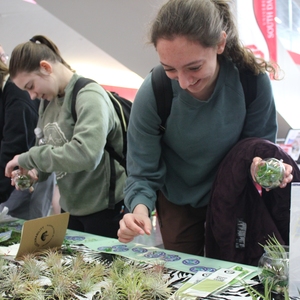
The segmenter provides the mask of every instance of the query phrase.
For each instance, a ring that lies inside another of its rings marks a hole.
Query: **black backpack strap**
[[[88,78],[80,77],[76,82],[73,88],[72,95],[71,109],[71,113],[75,123],[76,123],[77,119],[77,115],[75,107],[76,107],[76,101],[77,95],[79,91],[80,90],[85,86],[88,84],[93,82],[96,83],[94,80]]]
[[[243,88],[245,99],[246,109],[248,109],[248,108],[253,101],[255,100],[257,93],[257,76],[253,74],[250,70],[239,70],[240,80]]]
[[[120,120],[120,121],[122,128],[122,132],[126,134],[127,132],[127,124],[126,117],[123,110],[124,105],[128,106],[127,107],[127,111],[131,110],[132,102],[124,98],[120,97],[117,93],[108,91],[106,91],[111,100],[114,107]],[[105,150],[112,156],[110,157],[114,158],[125,170],[127,174],[126,166],[126,162],[127,144],[127,137],[126,140],[123,136],[123,151],[124,157],[123,157],[115,151],[113,147],[107,144],[105,146]],[[120,101],[122,101],[122,106],[120,102]]]
[[[156,100],[158,114],[161,120],[160,130],[162,134],[165,130],[166,121],[170,113],[173,97],[173,93],[171,81],[167,76],[164,69],[162,65],[158,65],[152,69],[152,86]],[[253,74],[250,70],[239,70],[240,80],[244,91],[246,108],[247,109],[251,103],[255,100],[257,92],[257,76]]]
[[[109,191],[109,200],[108,209],[114,209],[115,205],[115,196],[116,176],[116,172],[114,162],[114,157],[111,156],[111,152],[115,152],[113,148],[109,149],[106,148],[110,148],[106,144],[105,148],[108,152],[110,154],[110,169],[111,173]],[[77,119],[77,115],[75,107],[76,105],[76,98],[79,91],[81,89],[85,86],[90,83],[95,82],[94,80],[88,78],[80,77],[76,82],[73,89],[72,96],[71,109],[71,113],[75,123],[76,123]]]
[[[167,76],[165,71],[162,65],[158,65],[152,69],[152,86],[156,100],[158,114],[161,120],[161,124],[159,128],[162,134],[165,130],[166,121],[170,113],[173,97],[173,93],[171,81]]]

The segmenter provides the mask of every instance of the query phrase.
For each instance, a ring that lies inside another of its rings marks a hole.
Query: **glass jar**
[[[267,159],[263,159],[256,165],[255,169],[254,174],[256,181],[260,186],[264,188],[271,189],[278,187],[281,183],[284,177],[285,168],[282,162],[282,160],[279,160],[275,158],[265,158]]]
[[[31,177],[31,176],[27,174],[28,175],[17,174],[13,179],[16,187],[20,190],[32,189],[32,186],[34,182]]]
[[[265,252],[260,259],[258,263],[258,276],[260,281],[264,286],[265,289],[275,292],[279,293],[283,293],[288,290],[289,268],[289,246],[270,246],[264,248]]]

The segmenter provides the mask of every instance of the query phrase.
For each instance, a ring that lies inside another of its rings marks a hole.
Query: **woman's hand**
[[[13,159],[7,163],[5,170],[5,176],[8,177],[12,177],[12,172],[14,171],[15,167],[19,166],[18,160],[19,156],[20,155],[15,155]]]
[[[139,204],[135,208],[133,213],[128,213],[124,215],[122,220],[120,222],[120,227],[118,231],[118,239],[120,242],[127,243],[132,241],[136,236],[142,235],[146,234],[150,236],[152,228],[151,221],[148,215],[148,209],[145,205]]]
[[[293,171],[293,167],[291,165],[284,163],[283,163],[285,170],[283,179],[280,185],[279,186],[280,188],[284,188],[288,185],[287,184],[291,182],[293,178],[292,171]],[[256,182],[254,174],[256,173],[254,171],[256,167],[262,159],[263,158],[258,157],[254,157],[250,168],[251,175],[254,182]],[[271,189],[265,189],[268,191]]]

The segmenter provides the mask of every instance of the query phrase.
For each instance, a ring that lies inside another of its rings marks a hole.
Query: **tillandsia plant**
[[[164,266],[160,264],[158,269],[158,263],[148,268],[143,268],[143,265],[138,262],[133,262],[130,264],[120,259],[116,259],[112,264],[107,279],[107,285],[102,287],[101,290],[94,295],[93,300],[107,299],[108,300],[122,300],[159,299],[168,299],[172,294],[172,288],[169,287],[167,281],[163,275]]]
[[[289,256],[288,247],[281,245],[274,235],[266,241],[266,245],[262,245],[264,248],[265,252],[260,259],[258,263],[258,275],[261,283],[263,284],[265,291],[269,293],[274,292],[284,295],[288,294],[289,265]]]
[[[153,264],[127,259],[120,257],[115,258],[108,264],[107,256],[103,256],[101,261],[89,256],[87,250],[79,251],[72,251],[72,255],[63,255],[64,251],[60,250],[53,250],[49,249],[36,253],[23,256],[21,260],[15,261],[11,261],[0,258],[0,298],[7,299],[27,300],[31,299],[56,300],[67,299],[69,300],[87,298],[87,294],[94,300],[137,300],[144,299],[146,300],[169,299],[174,291],[169,285],[168,281],[169,277],[166,274],[165,262],[158,262]],[[99,253],[97,257],[101,257]]]
[[[284,177],[284,167],[283,162],[274,158],[267,158],[269,159],[264,159],[259,162],[255,169],[255,178],[257,183],[264,188],[266,188],[270,189],[278,187],[281,183]]]
[[[14,179],[15,185],[21,190],[25,190],[31,188],[33,181],[30,175],[26,174],[22,175],[23,174],[18,174]]]

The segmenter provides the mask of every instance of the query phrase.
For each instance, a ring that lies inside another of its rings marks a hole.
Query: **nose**
[[[177,77],[177,79],[181,88],[183,89],[187,89],[194,81],[192,78],[183,72],[178,72]]]
[[[31,100],[35,100],[37,98],[37,94],[36,93],[32,91],[28,91],[28,92],[30,96]]]

